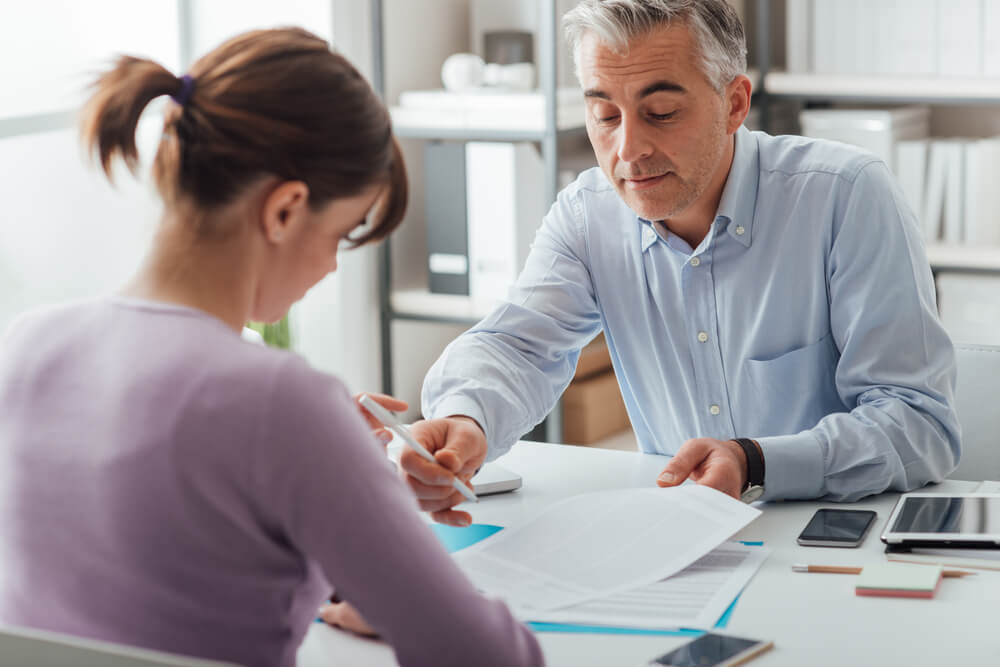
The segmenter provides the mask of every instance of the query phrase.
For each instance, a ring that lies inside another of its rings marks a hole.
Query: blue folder
[[[699,636],[705,631],[694,629],[658,630],[622,627],[536,622],[528,622],[528,626],[537,632],[552,632],[575,633],[645,635],[668,636]],[[454,552],[476,543],[503,529],[500,525],[476,524],[461,528],[435,523],[431,527],[449,552]],[[728,623],[739,596],[738,596],[717,621],[714,628],[724,628]],[[763,542],[743,542],[748,545],[761,546]]]

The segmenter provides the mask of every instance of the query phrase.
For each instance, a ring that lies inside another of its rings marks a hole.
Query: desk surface
[[[775,648],[751,663],[760,667],[816,665],[1000,665],[1000,617],[995,610],[1000,597],[1000,572],[981,571],[976,577],[944,580],[934,600],[855,597],[851,575],[793,573],[791,563],[861,565],[884,560],[879,536],[898,494],[885,494],[851,505],[878,511],[878,520],[860,549],[799,547],[794,540],[816,508],[832,504],[812,502],[758,503],[764,513],[735,537],[744,540],[762,540],[773,552],[739,599],[725,633],[775,641]],[[583,492],[619,488],[651,486],[667,461],[666,457],[608,450],[525,442],[517,444],[500,462],[523,476],[524,487],[513,493],[483,498],[471,511],[475,522],[507,525],[530,516],[556,500]],[[556,667],[638,666],[686,641],[682,637],[537,633],[549,666]],[[334,665],[395,666],[392,650],[378,642],[360,639],[324,625],[313,625],[297,655],[300,667]],[[973,490],[974,482],[949,481],[927,490],[944,492]]]

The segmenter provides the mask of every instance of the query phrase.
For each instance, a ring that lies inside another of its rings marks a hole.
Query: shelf
[[[770,72],[764,77],[765,89],[768,95],[790,97],[837,100],[896,102],[919,102],[933,104],[957,104],[1000,103],[1000,80],[977,78],[973,79],[907,76],[796,74],[784,72]]]
[[[1000,273],[1000,247],[982,247],[929,244],[927,248],[927,254],[932,270],[937,271],[991,272]]]
[[[541,141],[546,135],[544,113],[517,114],[506,112],[502,109],[418,109],[395,106],[390,109],[395,135],[406,138],[494,141]],[[585,133],[584,116],[585,111],[583,105],[571,105],[558,108],[556,133]]]
[[[518,129],[481,128],[438,127],[426,125],[420,126],[416,125],[398,124],[394,123],[393,131],[395,135],[401,138],[473,141],[511,142],[534,141],[541,141],[545,136],[544,130]],[[582,135],[586,131],[583,125],[559,128],[558,133],[562,135],[574,134],[578,133]]]
[[[431,293],[428,289],[402,289],[391,291],[389,300],[392,318],[453,323],[471,325],[477,323],[493,310],[495,304],[476,301],[466,296]]]

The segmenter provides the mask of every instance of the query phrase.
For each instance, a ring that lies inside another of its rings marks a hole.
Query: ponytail
[[[82,134],[85,147],[96,155],[110,179],[112,161],[119,155],[134,174],[139,164],[134,134],[142,111],[157,96],[170,95],[173,99],[164,112],[163,134],[152,168],[153,179],[168,208],[183,203],[205,211],[228,204],[264,175],[308,185],[310,206],[317,210],[336,198],[354,196],[373,184],[385,186],[369,225],[353,242],[358,245],[383,238],[399,224],[405,211],[408,194],[402,152],[394,139],[388,110],[357,70],[320,38],[300,28],[251,31],[232,38],[192,64],[188,74],[179,78],[153,61],[125,56],[95,82],[93,95],[84,111]]]
[[[162,66],[150,60],[121,55],[112,69],[100,76],[93,85],[93,94],[83,111],[81,130],[83,144],[89,155],[96,155],[103,170],[110,180],[112,176],[112,161],[119,155],[133,174],[138,170],[138,155],[135,138],[138,122],[142,112],[152,100],[159,96],[179,94],[185,83]]]

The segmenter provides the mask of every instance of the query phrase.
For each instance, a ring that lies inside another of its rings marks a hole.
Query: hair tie
[[[173,101],[182,107],[186,106],[191,96],[194,86],[194,80],[192,76],[188,74],[184,74],[180,79],[182,83],[182,88],[177,94],[173,94],[170,96]]]

